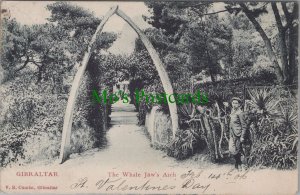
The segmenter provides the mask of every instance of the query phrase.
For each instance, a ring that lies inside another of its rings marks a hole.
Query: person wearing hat
[[[247,126],[246,128],[246,123],[241,106],[242,102],[240,98],[236,97],[235,97],[231,99],[232,108],[230,116],[229,132],[230,130],[229,147],[229,153],[234,157],[235,161],[235,168],[241,170],[242,166],[241,168],[242,162],[241,157],[243,153],[242,144],[243,144],[245,140],[246,132]]]

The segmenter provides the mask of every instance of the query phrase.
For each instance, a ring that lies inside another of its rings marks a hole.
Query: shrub
[[[268,138],[258,141],[254,144],[253,149],[250,155],[248,163],[253,166],[262,166],[279,168],[284,169],[289,169],[296,168],[297,166],[297,157],[296,144],[299,140],[295,139],[295,135],[296,134],[292,135],[287,138],[284,136],[272,136]]]
[[[174,139],[168,144],[167,149],[167,153],[168,155],[180,160],[187,158],[191,156],[196,152],[203,149],[206,145],[203,132],[200,129],[199,123],[194,121],[190,121],[195,117],[197,111],[194,105],[195,104],[185,104],[178,107],[180,119],[181,119],[180,124],[181,129],[176,134]]]
[[[59,156],[61,141],[61,137],[63,126],[63,122],[68,94],[58,94],[52,93],[52,87],[42,83],[38,85],[32,84],[27,82],[27,77],[23,78],[17,78],[13,82],[9,82],[1,86],[1,97],[6,104],[1,105],[3,113],[1,113],[0,118],[1,129],[0,136],[1,147],[0,154],[1,157],[0,166],[6,166],[11,163],[17,162],[22,163],[31,163],[35,161],[48,161],[48,163],[55,160]],[[90,148],[99,146],[105,142],[103,138],[102,115],[91,115],[96,109],[98,114],[103,112],[103,106],[100,111],[97,105],[92,105],[91,99],[90,95],[86,89],[87,83],[85,78],[80,87],[79,96],[75,107],[73,125],[71,137],[71,148],[72,152],[82,152]],[[92,128],[97,125],[99,128]]]
[[[194,135],[194,130],[189,129],[185,130],[179,130],[175,137],[169,144],[167,147],[167,153],[168,155],[180,160],[185,159],[189,157],[193,154],[194,150],[195,142],[196,144],[196,139]]]
[[[38,144],[44,144],[44,147],[49,147],[46,145],[52,141],[51,136],[60,138],[63,116],[63,109],[66,102],[64,99],[58,99],[58,96],[50,93],[46,96],[42,96],[36,88],[29,88],[29,90],[21,91],[23,95],[16,95],[12,93],[6,97],[12,99],[6,109],[4,109],[4,119],[2,122],[3,126],[1,140],[1,144],[2,148],[1,153],[2,159],[1,166],[5,166],[9,163],[19,161],[23,158],[23,162],[32,162],[38,155],[39,151],[43,149],[43,146],[38,147],[32,144],[36,139]],[[46,136],[46,142],[44,143],[39,140],[42,136]],[[52,145],[59,145],[56,141]],[[59,151],[52,151],[49,153],[56,153]],[[48,153],[42,152],[41,154],[46,154]]]
[[[297,146],[298,142],[297,123],[297,112],[296,101],[291,98],[287,99],[279,98],[274,96],[274,90],[267,92],[264,90],[257,91],[251,95],[252,106],[262,110],[261,114],[258,115],[255,127],[252,129],[253,145],[251,154],[250,154],[248,163],[253,166],[260,166],[273,167],[283,169],[289,169],[296,168],[297,164]],[[275,94],[279,95],[278,90]]]

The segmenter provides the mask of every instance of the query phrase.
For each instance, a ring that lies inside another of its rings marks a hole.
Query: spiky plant
[[[291,133],[297,133],[297,110],[294,108],[290,108],[282,105],[281,101],[279,104],[279,110],[278,108],[279,113],[278,117],[276,119],[277,123],[282,124],[288,131],[289,129]]]
[[[184,104],[178,107],[179,113],[181,117],[181,119],[185,120],[189,120],[194,117],[194,116],[196,109],[194,104],[190,103],[186,104]]]
[[[194,136],[195,132],[192,132],[195,130],[189,129],[185,130],[182,130],[177,132],[176,136],[167,146],[167,154],[170,156],[174,157],[179,160],[185,159],[192,155],[193,155],[194,151],[195,147],[194,149],[197,140],[196,139]]]
[[[265,88],[261,89],[256,89],[248,90],[248,93],[250,97],[250,99],[248,102],[249,104],[252,108],[262,112],[263,116],[268,117],[277,115],[277,108],[279,101],[276,97],[274,89],[270,89],[272,90]]]
[[[295,134],[291,134],[291,135],[287,137],[287,142],[289,142],[291,146],[290,147],[291,151],[295,151],[297,149],[298,141],[298,133],[293,133]]]

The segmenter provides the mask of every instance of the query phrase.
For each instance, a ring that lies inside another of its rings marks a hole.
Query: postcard
[[[242,1],[91,1],[5,1],[1,1],[0,132],[0,193],[8,194],[297,194],[298,188],[298,66],[299,11],[298,2],[292,1]]]

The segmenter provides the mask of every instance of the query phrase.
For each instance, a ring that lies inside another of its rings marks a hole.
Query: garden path
[[[210,162],[205,154],[198,154],[186,160],[178,161],[173,158],[169,157],[162,151],[152,148],[143,127],[137,125],[137,116],[133,105],[117,103],[113,105],[111,117],[112,126],[107,133],[107,140],[108,142],[107,147],[89,150],[80,154],[72,154],[68,160],[62,164],[54,163],[46,165],[44,164],[32,164],[21,167],[11,167],[1,171],[1,177],[13,180],[17,170],[29,172],[39,171],[57,171],[58,177],[39,178],[37,177],[27,177],[26,182],[42,185],[48,184],[59,186],[60,192],[71,193],[86,193],[91,192],[95,193],[98,190],[95,185],[100,180],[109,178],[115,181],[118,186],[123,179],[128,179],[123,174],[128,171],[134,175],[140,174],[140,178],[131,178],[131,183],[136,185],[151,180],[151,185],[163,185],[162,182],[178,186],[179,191],[184,182],[183,174],[201,174],[199,178],[195,178],[194,185],[200,184],[204,186],[209,186],[206,193],[229,194],[233,192],[260,194],[265,193],[270,194],[288,192],[297,187],[297,170],[285,171],[267,169],[261,170],[255,170],[240,172],[233,170],[233,164],[214,164]],[[203,189],[191,189],[191,187],[181,192],[190,193],[204,193]],[[166,178],[162,176],[165,173],[172,175]],[[143,178],[148,174],[152,173],[154,176]],[[120,175],[112,177],[112,172]],[[81,187],[78,183],[85,184]],[[270,180],[265,178],[273,178]],[[75,190],[73,186],[77,186]],[[284,183],[284,185],[279,184]]]

